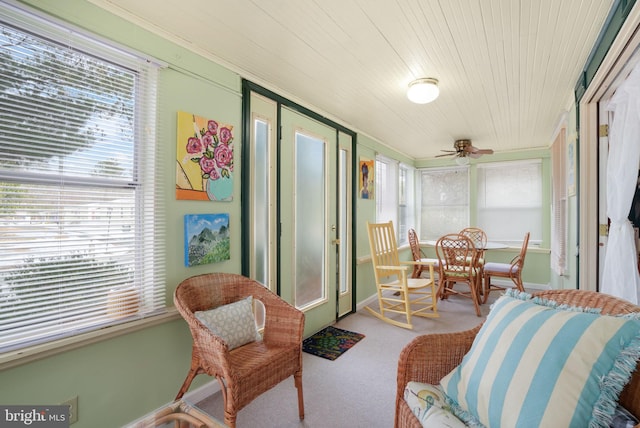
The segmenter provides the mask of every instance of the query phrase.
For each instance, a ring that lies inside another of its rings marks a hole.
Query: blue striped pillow
[[[640,356],[640,314],[620,317],[600,315],[592,310],[577,308],[555,307],[554,303],[529,300],[531,296],[524,293],[510,293],[497,300],[462,363],[439,382],[455,412],[463,420],[483,423],[486,427],[607,427],[611,421],[620,391],[628,381]]]

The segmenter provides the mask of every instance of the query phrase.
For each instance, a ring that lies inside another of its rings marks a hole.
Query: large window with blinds
[[[492,240],[515,246],[520,246],[526,232],[530,232],[530,244],[539,245],[542,240],[542,223],[544,216],[542,195],[543,191],[542,178],[542,159],[529,159],[527,160],[479,164],[477,168],[477,206],[478,226],[482,228]]]
[[[448,233],[454,233],[469,225],[469,167],[460,167],[425,169],[420,172],[421,188],[421,213],[420,240],[435,240]]]
[[[58,339],[157,314],[165,308],[163,219],[160,202],[161,193],[155,187],[156,162],[162,148],[155,141],[155,66],[148,60],[106,45],[78,32],[5,5],[0,6],[0,353]]]

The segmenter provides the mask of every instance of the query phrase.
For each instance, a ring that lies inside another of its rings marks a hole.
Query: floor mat
[[[358,342],[365,337],[365,335],[337,328],[332,326],[329,326],[316,333],[303,341],[303,351],[330,360],[335,360]]]

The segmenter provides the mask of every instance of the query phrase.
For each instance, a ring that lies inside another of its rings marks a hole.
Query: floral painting
[[[176,182],[176,199],[187,200],[231,201],[233,197],[233,175],[234,155],[233,151],[234,139],[232,126],[220,123],[216,120],[204,118],[191,113],[177,112],[177,159]]]
[[[185,266],[193,266],[214,263],[230,259],[229,213],[221,214],[190,214],[184,216],[185,238]]]

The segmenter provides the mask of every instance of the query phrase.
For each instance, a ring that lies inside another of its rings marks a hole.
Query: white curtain
[[[607,167],[607,214],[611,221],[607,244],[603,275],[600,291],[626,299],[635,304],[640,304],[640,277],[638,273],[638,258],[633,227],[628,218],[637,182],[640,158],[640,65],[635,67],[625,82],[621,84],[607,106],[607,110],[613,111],[613,119],[610,125],[609,140],[609,153]]]

